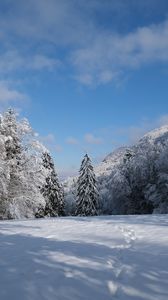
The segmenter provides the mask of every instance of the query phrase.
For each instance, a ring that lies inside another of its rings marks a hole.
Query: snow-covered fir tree
[[[46,203],[44,211],[40,213],[45,215],[43,216],[53,216],[51,217],[58,216],[63,216],[64,214],[64,195],[63,188],[59,182],[57,174],[55,170],[54,164],[53,160],[48,152],[43,152],[42,157],[44,172],[46,175],[45,182],[41,190],[42,193],[45,198],[46,202]]]
[[[4,138],[5,154],[5,158],[4,162],[6,165],[8,170],[7,195],[7,200],[5,204],[6,208],[5,215],[10,218],[12,218],[12,214],[10,212],[10,208],[13,200],[18,194],[21,188],[21,172],[22,150],[21,143],[18,132],[18,128],[17,123],[15,110],[9,109],[3,114],[1,121],[1,126],[0,131]]]
[[[89,154],[86,154],[83,159],[81,165],[79,173],[79,175],[77,183],[77,190],[76,211],[76,215],[83,216],[91,216],[98,215],[98,206],[99,208],[98,201],[99,197],[96,178],[91,161],[88,155]]]
[[[5,141],[6,155],[7,159],[9,160],[13,158],[17,159],[17,163],[19,166],[19,162],[21,151],[21,142],[19,137],[17,120],[16,119],[17,116],[15,111],[10,108],[4,114],[2,126],[2,132],[6,137]]]
[[[1,153],[0,158],[0,219],[2,219],[6,217],[7,207],[8,192],[9,176],[9,169],[6,160],[6,151],[5,142],[5,138],[2,131],[2,115],[0,115],[0,155]]]
[[[44,206],[45,203],[44,198],[39,191],[40,179],[42,183],[43,176],[40,167],[40,161],[38,157],[39,155],[31,143],[30,131],[31,133],[33,131],[26,120],[21,121],[17,119],[17,115],[15,111],[10,109],[0,116],[0,136],[1,158],[0,165],[1,163],[1,184],[2,190],[0,194],[0,218],[16,218],[33,217],[38,209],[39,206]]]

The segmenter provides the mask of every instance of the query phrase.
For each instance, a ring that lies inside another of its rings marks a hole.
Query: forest
[[[75,215],[80,216],[85,216],[121,214],[139,214],[168,213],[168,126],[161,127],[147,134],[135,145],[116,150],[106,157],[103,162],[93,168],[92,162],[88,153],[84,155],[79,170],[79,176],[74,178],[69,178],[63,182],[60,182],[51,154],[42,143],[38,140],[38,136],[31,127],[27,119],[21,119],[13,109],[9,109],[0,115],[0,193],[0,219],[14,219],[51,217]]]

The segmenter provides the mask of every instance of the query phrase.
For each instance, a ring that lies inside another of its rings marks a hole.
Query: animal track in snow
[[[114,299],[118,299],[123,292],[122,281],[125,276],[125,275],[129,269],[129,267],[128,266],[124,264],[124,250],[133,247],[134,242],[137,238],[135,231],[132,228],[124,226],[116,226],[116,229],[121,231],[122,234],[124,238],[126,244],[121,244],[117,251],[117,259],[115,263],[113,263],[113,270],[116,280],[115,282],[109,282],[108,287],[114,297]]]
[[[123,234],[124,236],[124,238],[129,248],[133,246],[133,243],[137,238],[135,231],[131,228],[129,227],[124,227],[120,226],[118,227]]]

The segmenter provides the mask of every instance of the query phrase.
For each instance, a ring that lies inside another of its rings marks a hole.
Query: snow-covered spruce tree
[[[64,214],[64,195],[63,188],[59,182],[58,177],[55,170],[54,163],[49,153],[45,151],[42,155],[42,159],[44,171],[46,175],[45,182],[41,190],[42,193],[46,201],[46,205],[43,213],[41,212],[45,216],[49,216],[53,217],[58,216],[63,216]]]
[[[8,176],[7,195],[6,208],[6,212],[4,212],[7,218],[12,218],[9,208],[14,197],[19,193],[21,185],[21,178],[20,174],[21,168],[21,161],[22,151],[21,142],[19,138],[15,111],[11,109],[9,109],[3,114],[2,119],[0,131],[4,138],[5,152],[5,159],[4,161],[7,167],[8,171]]]
[[[2,133],[2,115],[0,115],[0,155],[1,153],[0,158],[0,219],[4,219],[8,217],[6,216],[7,208],[8,190],[8,188],[7,190],[9,179],[9,171],[8,166],[6,162],[6,157],[5,140],[4,136]]]
[[[0,135],[2,143],[1,148],[4,153],[1,153],[1,158],[3,162],[1,170],[1,182],[3,193],[1,193],[0,205],[2,209],[0,209],[1,218],[18,218],[33,217],[35,214],[39,206],[44,206],[45,204],[44,198],[41,194],[39,189],[40,181],[43,177],[40,169],[40,165],[38,157],[38,153],[34,150],[35,148],[31,145],[31,136],[32,130],[27,120],[22,121],[18,120],[15,111],[9,108],[0,118]]]
[[[91,216],[98,215],[98,202],[99,196],[97,188],[97,183],[96,178],[91,161],[88,155],[87,153],[83,158],[79,172],[79,175],[77,183],[77,192],[76,209],[76,213],[74,214],[81,216]]]
[[[18,128],[16,118],[16,113],[14,110],[10,109],[9,109],[4,113],[3,120],[2,131],[5,136],[6,136],[5,143],[6,151],[6,155],[8,160],[15,158],[17,159],[17,163],[19,166],[19,162],[21,153],[21,142],[18,133]]]

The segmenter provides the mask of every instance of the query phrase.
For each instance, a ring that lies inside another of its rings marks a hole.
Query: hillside
[[[108,176],[112,173],[111,172],[113,169],[114,168],[122,162],[127,149],[129,149],[126,147],[120,147],[105,157],[101,163],[95,167],[95,172],[97,176],[97,177],[104,176]]]
[[[0,267],[1,271],[0,290],[0,300],[18,299],[27,300],[91,300],[95,299],[100,300],[109,300],[113,299],[124,300],[168,300],[168,294],[167,280],[168,276],[168,237],[167,232],[168,220],[166,215],[154,216],[115,216],[84,218],[59,218],[23,221],[0,221]]]
[[[163,126],[148,133],[141,138],[136,144],[129,147],[122,147],[109,154],[99,165],[95,167],[95,171],[98,181],[100,196],[100,207],[101,213],[108,214],[141,214],[157,212],[158,213],[168,213],[168,130],[168,126]],[[67,209],[73,212],[74,205],[75,185],[75,179],[70,178],[65,182]]]
[[[110,175],[111,171],[115,168],[121,163],[123,162],[124,157],[126,153],[129,149],[133,151],[140,150],[144,151],[150,147],[158,146],[162,144],[166,146],[168,143],[168,125],[166,125],[159,128],[153,130],[144,135],[138,142],[138,143],[132,146],[126,147],[121,147],[115,150],[106,156],[100,164],[95,167],[95,171],[98,178],[99,177],[103,175]]]

